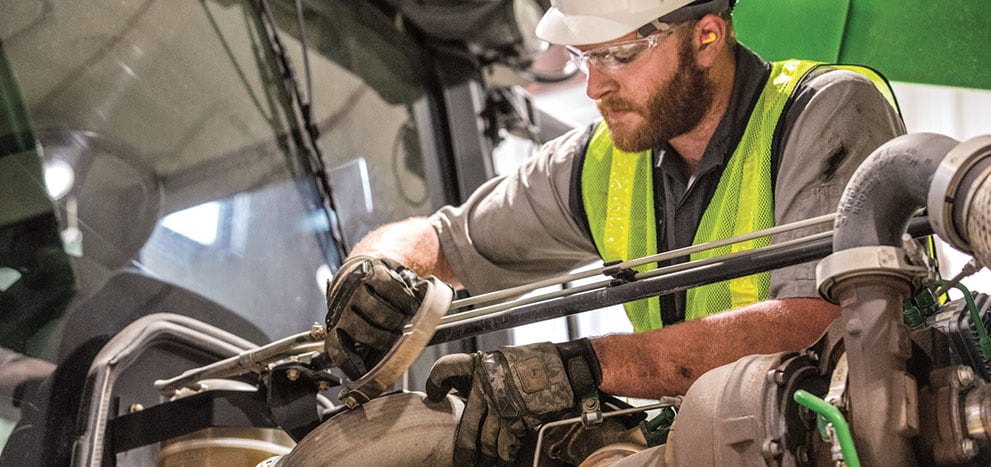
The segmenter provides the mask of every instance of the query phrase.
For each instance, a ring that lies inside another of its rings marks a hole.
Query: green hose
[[[834,406],[804,390],[797,390],[794,394],[793,399],[798,403],[806,407],[827,420],[833,425],[835,431],[835,435],[839,443],[844,461],[848,467],[860,467],[860,463],[849,428],[845,419],[840,411]]]

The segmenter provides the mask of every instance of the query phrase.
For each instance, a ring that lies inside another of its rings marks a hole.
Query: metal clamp
[[[622,267],[620,266],[626,263],[622,260],[616,260],[603,264],[602,274],[613,278],[611,285],[630,282],[636,279],[637,270],[636,271],[630,267]]]
[[[252,372],[260,372],[268,367],[293,355],[309,354],[311,352],[319,352],[323,350],[323,342],[326,336],[326,329],[322,326],[315,323],[309,331],[290,336],[268,344],[248,350],[226,359],[201,367],[188,370],[178,376],[168,379],[155,381],[153,386],[164,395],[171,397],[175,392],[183,388],[198,389],[200,380],[211,378],[225,378],[237,376]]]
[[[888,246],[867,246],[843,250],[832,254],[821,261],[816,268],[817,285],[820,295],[831,302],[836,304],[837,300],[833,295],[834,289],[839,282],[856,277],[884,275],[903,279],[910,284],[916,285],[927,276],[929,271],[927,267],[910,264],[905,249]]]
[[[433,336],[434,332],[442,317],[448,312],[453,296],[453,290],[432,276],[427,278],[428,284],[424,299],[411,321],[410,325],[405,326],[402,335],[385,356],[367,373],[356,381],[346,383],[339,397],[345,405],[352,409],[374,398],[399,379],[414,361]]]
[[[969,206],[969,200],[956,199],[959,190],[970,170],[984,159],[991,156],[991,136],[986,135],[973,138],[958,145],[949,151],[940,163],[933,175],[928,194],[927,205],[931,224],[938,235],[956,248],[966,253],[971,253],[969,242],[964,239],[963,225],[956,225],[954,218],[954,206],[959,203],[963,207]],[[973,194],[968,191],[967,196]]]
[[[581,416],[581,422],[585,429],[589,429],[596,428],[603,423],[604,418],[597,392],[592,394],[594,395],[582,399],[581,404],[582,411]]]

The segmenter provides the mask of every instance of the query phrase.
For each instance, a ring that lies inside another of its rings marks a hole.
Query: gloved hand
[[[520,346],[504,347],[497,351],[447,355],[434,362],[426,384],[427,397],[433,401],[441,401],[452,388],[468,400],[455,434],[454,465],[473,465],[511,462],[515,458],[527,431],[576,409],[578,400],[594,391],[601,381],[601,372],[597,358],[587,338],[561,344],[543,343]]]
[[[356,256],[346,260],[328,285],[325,349],[334,365],[342,369],[346,376],[353,381],[361,378],[379,362],[401,336],[403,327],[410,321],[422,302],[428,283],[419,277],[411,270],[391,259]]]

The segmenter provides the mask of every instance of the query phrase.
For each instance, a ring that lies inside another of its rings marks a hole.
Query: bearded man
[[[731,16],[734,0],[633,0],[613,3],[594,0],[554,0],[536,29],[542,40],[565,45],[587,78],[587,95],[595,101],[603,119],[547,143],[515,172],[484,183],[462,206],[446,206],[429,217],[408,219],[379,228],[357,245],[338,275],[364,280],[368,287],[331,288],[327,349],[349,376],[359,377],[388,349],[417,302],[412,274],[433,276],[475,295],[552,277],[593,261],[627,260],[832,213],[850,175],[876,147],[905,131],[886,80],[868,68],[820,64],[801,60],[769,62],[736,41]],[[651,398],[683,394],[702,373],[745,356],[800,349],[813,343],[839,314],[839,308],[817,297],[813,262],[624,304],[635,333],[504,348],[496,351],[443,356],[433,367],[426,386],[429,398],[440,400],[453,388],[468,399],[455,439],[455,464],[512,460],[527,430],[575,409],[578,400],[596,390],[618,395]],[[808,228],[774,238],[780,242],[814,233]],[[357,312],[361,316],[342,328],[342,314]],[[771,240],[754,240],[743,249],[767,245]],[[384,300],[389,306],[367,306]]]

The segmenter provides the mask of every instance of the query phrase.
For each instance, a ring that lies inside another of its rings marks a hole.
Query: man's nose
[[[599,70],[595,65],[589,62],[586,89],[586,93],[588,97],[594,100],[598,100],[615,91],[618,89],[618,83],[612,76]]]

